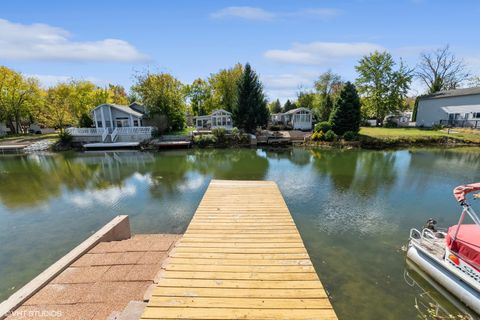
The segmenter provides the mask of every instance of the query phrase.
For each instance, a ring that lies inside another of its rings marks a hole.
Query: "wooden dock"
[[[269,181],[234,181],[212,180],[185,234],[170,254],[164,265],[165,269],[141,318],[144,319],[337,319],[326,293],[313,267],[298,231],[284,200],[276,184]]]

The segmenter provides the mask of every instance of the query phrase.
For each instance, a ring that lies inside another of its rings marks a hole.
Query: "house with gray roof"
[[[437,124],[458,127],[480,128],[480,87],[469,88],[441,91],[430,95],[426,95],[419,98],[416,117],[416,126],[430,127]]]
[[[146,114],[144,106],[137,103],[132,104],[127,106],[123,105],[105,103],[94,108],[91,113],[94,127],[90,128],[68,128],[67,130],[73,137],[73,141],[83,143],[84,146],[103,147],[107,144],[118,146],[132,146],[151,138],[152,127],[146,127],[143,122]]]

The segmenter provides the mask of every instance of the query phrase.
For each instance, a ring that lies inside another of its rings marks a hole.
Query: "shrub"
[[[330,123],[326,121],[322,121],[324,122],[316,123],[314,131],[317,132],[321,132],[325,133],[332,129],[332,127]]]
[[[280,131],[281,129],[280,125],[271,125],[269,129],[272,131]]]
[[[59,140],[61,144],[66,145],[70,144],[71,143],[73,139],[72,135],[68,132],[64,130],[59,134]]]
[[[357,133],[356,133],[352,131],[348,131],[344,133],[343,138],[346,141],[353,141],[357,139],[358,137]]]
[[[194,138],[194,143],[198,145],[200,147],[204,147],[214,145],[217,143],[217,138],[215,135],[211,134],[204,134],[206,135],[202,135],[196,136]]]
[[[443,125],[439,124],[435,124],[430,128],[433,130],[441,130],[445,127]]]
[[[398,127],[397,123],[394,122],[390,120],[388,120],[382,125],[386,128],[396,128]]]
[[[316,141],[323,141],[324,139],[324,135],[325,135],[323,131],[316,131],[312,134],[311,139],[311,140]]]
[[[226,132],[225,128],[214,128],[213,130],[212,128],[212,133],[215,137],[218,143],[225,143],[226,141]]]
[[[324,140],[327,141],[331,142],[335,140],[336,140],[337,136],[333,131],[334,130],[330,130],[326,132],[324,136]]]

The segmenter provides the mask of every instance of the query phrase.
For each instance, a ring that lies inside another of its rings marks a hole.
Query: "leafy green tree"
[[[333,71],[329,70],[320,75],[318,79],[314,84],[316,91],[321,95],[332,95],[336,96],[340,92],[343,82],[341,76],[332,72]]]
[[[330,94],[323,94],[322,97],[320,106],[318,109],[318,114],[317,112],[318,120],[321,121],[328,121],[333,108],[333,102],[332,98]]]
[[[186,95],[190,102],[190,106],[194,115],[204,115],[208,114],[213,110],[212,89],[209,83],[204,80],[199,78],[193,81],[191,85],[186,86]]]
[[[292,110],[297,108],[295,103],[292,103],[288,98],[284,105],[282,111],[285,112]]]
[[[83,114],[82,114],[79,120],[79,127],[86,128],[92,127],[94,124],[93,120],[89,113],[85,113]]]
[[[138,75],[136,84],[131,89],[137,93],[147,108],[149,115],[159,128],[159,130],[175,131],[184,129],[185,123],[185,102],[183,92],[183,84],[173,76],[167,73],[161,73],[157,74],[145,73],[147,74]]]
[[[238,84],[238,99],[234,109],[233,110],[233,120],[238,127],[248,132],[252,132],[259,126],[263,126],[267,124],[269,115],[265,96],[263,91],[263,87],[255,72],[248,63],[245,66],[243,74]]]
[[[395,69],[396,64],[389,52],[375,52],[362,58],[356,67],[358,74],[356,81],[359,93],[364,97],[365,104],[363,111],[367,117],[375,117],[380,124],[387,114],[400,112],[405,106],[404,102],[412,80],[413,70],[409,69],[400,61],[399,67]]]
[[[311,109],[311,110],[318,107],[318,100],[316,94],[312,92],[307,92],[303,91],[298,93],[297,102],[296,104],[297,108],[304,108]]]
[[[269,109],[270,113],[274,114],[276,113],[280,113],[282,111],[282,107],[280,102],[279,99],[276,99],[276,100],[270,103],[269,105]]]
[[[22,74],[6,67],[0,65],[0,120],[6,121],[13,133],[18,133],[22,132],[22,120],[30,119],[36,108],[39,108],[42,102],[42,94],[37,80],[33,78],[23,76]]]
[[[109,84],[107,89],[108,93],[108,102],[121,105],[127,105],[129,104],[129,100],[126,92],[124,87],[120,85]]]
[[[213,109],[223,109],[231,112],[234,108],[237,102],[238,96],[238,85],[239,81],[242,76],[243,72],[243,66],[239,63],[232,68],[220,70],[217,74],[213,74],[209,77],[208,81],[213,90],[212,102],[213,104]]]
[[[61,129],[62,130],[68,125],[74,125],[76,121],[75,120],[74,113],[75,103],[73,102],[74,98],[74,87],[68,83],[60,83],[50,88],[47,91],[44,105],[42,111],[39,115],[39,121],[47,126]]]
[[[338,135],[342,135],[346,132],[350,131],[355,133],[359,131],[361,118],[360,101],[356,88],[351,82],[346,82],[339,95],[339,97],[336,101],[330,117],[330,121],[332,126],[332,130]]]

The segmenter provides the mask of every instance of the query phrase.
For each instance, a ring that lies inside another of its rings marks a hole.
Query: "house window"
[[[480,112],[474,112],[473,114],[473,118],[476,119],[480,118]]]
[[[449,120],[458,120],[460,117],[460,113],[450,113],[449,116]]]
[[[128,118],[123,118],[117,117],[116,120],[116,127],[128,127],[129,125],[129,123]]]
[[[102,128],[102,121],[97,121],[97,127]]]
[[[216,117],[212,117],[212,126],[216,126],[217,125],[217,121]]]
[[[139,125],[138,120],[133,120],[133,126],[138,127]]]

